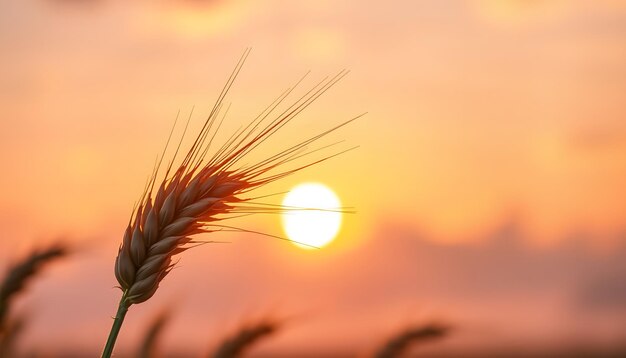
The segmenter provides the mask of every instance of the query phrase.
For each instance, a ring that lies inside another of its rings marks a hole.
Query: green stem
[[[112,354],[116,340],[120,331],[122,325],[126,314],[128,310],[129,306],[126,302],[126,294],[124,294],[121,299],[118,308],[111,330],[101,357],[104,358],[110,358]]]

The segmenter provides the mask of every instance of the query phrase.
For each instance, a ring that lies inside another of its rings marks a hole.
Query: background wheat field
[[[174,147],[191,117],[181,148],[182,157],[200,132],[238,59],[252,49],[221,107],[220,117],[229,108],[215,141],[223,144],[305,74],[309,74],[282,105],[284,109],[326,77],[351,72],[232,169],[245,168],[367,111],[365,116],[333,132],[305,150],[338,144],[289,163],[303,165],[355,146],[359,147],[259,188],[266,208],[279,208],[286,191],[302,183],[317,182],[331,189],[341,201],[341,225],[332,241],[315,250],[275,238],[290,238],[280,209],[233,218],[232,225],[273,236],[230,230],[197,235],[194,240],[213,240],[173,257],[174,270],[136,290],[147,295],[157,280],[160,288],[146,301],[131,306],[114,349],[115,357],[562,357],[620,357],[626,355],[626,2],[615,0],[392,0],[388,1],[170,0],[0,0],[0,297],[0,357],[98,357],[103,351],[125,285],[115,276],[116,260],[130,218],[143,230],[151,225],[134,210],[177,117],[172,143]],[[146,247],[129,245],[122,280],[135,277],[152,243],[145,234]]]

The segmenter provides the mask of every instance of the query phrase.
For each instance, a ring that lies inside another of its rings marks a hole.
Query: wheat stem
[[[129,305],[126,301],[126,294],[125,292],[120,301],[116,315],[108,338],[104,349],[101,358],[110,358],[112,354],[115,343],[125,318]]]

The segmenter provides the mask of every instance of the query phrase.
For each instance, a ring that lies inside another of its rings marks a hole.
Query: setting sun
[[[332,241],[336,236],[339,230],[341,222],[340,201],[334,192],[326,186],[318,183],[305,183],[297,186],[288,192],[283,201],[283,206],[291,210],[286,211],[283,215],[283,227],[289,239],[293,241],[298,246],[304,248],[321,247]]]

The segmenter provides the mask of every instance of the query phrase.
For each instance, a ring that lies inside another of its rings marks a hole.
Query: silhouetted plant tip
[[[244,352],[250,349],[253,345],[277,332],[279,328],[279,324],[270,320],[265,320],[255,324],[247,325],[242,327],[231,337],[225,338],[223,342],[218,347],[214,353],[208,356],[212,358],[233,358],[242,356]]]
[[[171,312],[168,310],[163,310],[154,318],[147,330],[142,343],[139,350],[137,357],[144,358],[152,358],[156,356],[155,354],[158,343],[160,338],[161,338],[164,327],[167,325],[171,318]]]
[[[376,358],[393,358],[402,357],[402,355],[408,351],[411,346],[428,341],[442,338],[448,335],[450,330],[448,326],[433,323],[431,324],[409,328],[401,332],[387,341],[378,351],[374,356]]]
[[[11,302],[18,294],[24,290],[29,280],[38,274],[47,263],[64,256],[68,253],[68,248],[63,244],[55,244],[48,248],[34,251],[24,260],[10,267],[5,278],[0,287],[0,332],[10,311],[10,306]]]

